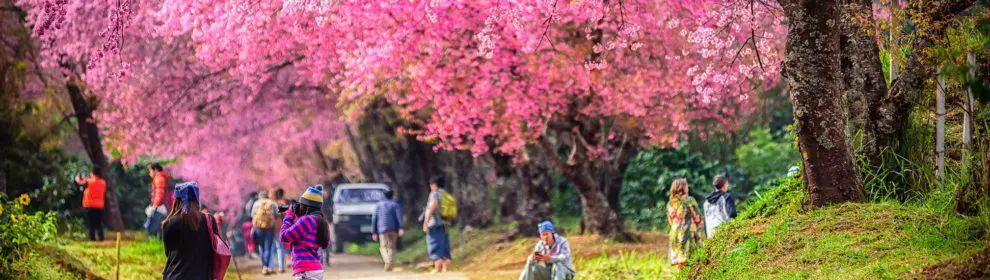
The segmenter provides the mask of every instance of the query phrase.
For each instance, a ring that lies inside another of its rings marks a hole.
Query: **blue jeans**
[[[153,212],[152,215],[147,218],[144,227],[145,225],[146,232],[149,238],[156,238],[161,239],[161,231],[162,227],[161,223],[165,216],[157,212]]]
[[[275,257],[277,261],[277,265],[279,269],[285,269],[286,265],[285,257],[290,255],[289,248],[286,248],[282,242],[279,242],[277,234],[274,240],[275,246]]]
[[[430,260],[451,260],[451,252],[448,234],[447,235],[446,226],[436,226],[428,228],[427,239],[428,252]]]
[[[258,252],[260,256],[262,266],[268,268],[273,268],[274,266],[273,258],[275,238],[275,228],[270,228],[268,229],[254,229],[252,232],[252,236],[260,251]]]

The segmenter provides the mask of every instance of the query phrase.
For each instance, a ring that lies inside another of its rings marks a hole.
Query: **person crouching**
[[[320,261],[319,249],[328,247],[330,243],[329,232],[329,227],[321,212],[321,205],[323,201],[322,188],[310,186],[305,191],[297,202],[285,212],[279,241],[292,251],[293,278],[297,280],[317,280],[323,278],[323,267]]]
[[[527,262],[518,280],[569,280],[573,278],[575,274],[572,262],[571,251],[567,240],[556,233],[552,224],[550,221],[543,221],[538,226],[540,239],[534,249],[533,253],[528,257]]]

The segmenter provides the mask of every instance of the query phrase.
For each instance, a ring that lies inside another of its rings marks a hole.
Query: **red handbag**
[[[218,234],[214,232],[213,227],[217,225],[212,216],[213,215],[204,214],[207,218],[208,224],[207,228],[210,235],[212,251],[212,260],[213,264],[212,279],[216,280],[220,280],[224,279],[225,274],[230,263],[232,255],[228,246]]]

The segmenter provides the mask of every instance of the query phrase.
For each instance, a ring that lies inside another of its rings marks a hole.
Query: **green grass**
[[[160,279],[166,261],[163,244],[159,241],[146,239],[141,235],[133,235],[133,239],[129,238],[121,242],[120,257],[121,255],[120,275],[122,279]],[[73,241],[58,246],[70,256],[78,260],[80,264],[101,277],[112,278],[115,272],[116,252],[115,242],[99,242]]]
[[[818,209],[802,213],[795,211],[782,211],[774,215],[730,222],[719,228],[719,234],[706,242],[706,248],[693,256],[688,277],[707,279],[766,278],[793,279],[882,279],[903,278],[917,269],[973,252],[988,245],[982,240],[986,230],[972,218],[944,214],[919,205],[885,202],[868,204],[850,203]]]
[[[655,254],[622,253],[617,256],[609,256],[605,254],[601,256],[585,261],[579,265],[583,268],[578,275],[583,279],[617,280],[622,279],[669,279],[674,277],[676,271],[670,266],[666,256]]]

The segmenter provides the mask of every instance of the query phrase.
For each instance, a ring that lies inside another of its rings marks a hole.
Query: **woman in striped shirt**
[[[319,249],[329,247],[329,227],[321,212],[321,205],[323,200],[322,188],[310,186],[295,204],[286,211],[280,233],[280,242],[292,250],[293,278],[297,280],[317,280],[323,278],[323,268],[320,260]]]

